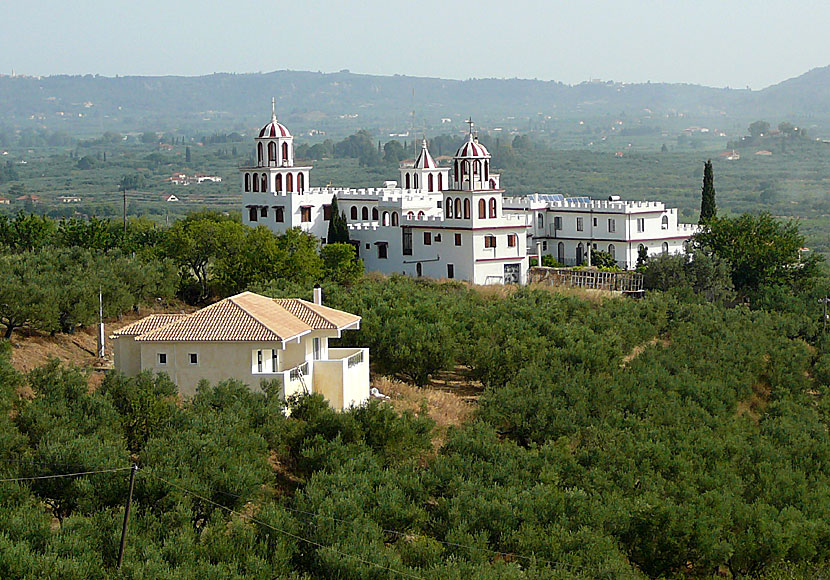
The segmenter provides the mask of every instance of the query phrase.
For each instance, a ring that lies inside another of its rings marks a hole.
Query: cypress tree
[[[704,224],[717,216],[717,210],[715,196],[715,191],[713,183],[713,169],[711,159],[705,162],[701,202],[701,207],[699,223]]]
[[[327,243],[349,243],[350,241],[346,218],[344,214],[339,211],[336,196],[333,195],[331,205],[331,217],[328,228],[327,239]]]

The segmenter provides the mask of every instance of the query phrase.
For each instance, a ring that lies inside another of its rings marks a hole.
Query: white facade
[[[594,200],[586,198],[565,198],[560,195],[535,194],[531,196],[505,197],[506,212],[525,217],[528,229],[529,254],[552,255],[559,263],[568,266],[587,264],[589,244],[596,250],[608,252],[622,269],[635,268],[641,246],[651,255],[683,253],[687,240],[699,230],[697,225],[679,223],[676,208],[666,208],[662,202],[646,201],[623,201],[615,197],[605,200]]]
[[[279,235],[291,228],[300,228],[326,243],[332,199],[337,199],[339,210],[346,216],[351,238],[368,271],[466,280],[478,284],[527,282],[528,254],[550,254],[566,266],[586,263],[588,246],[611,253],[621,268],[634,268],[641,244],[650,254],[683,252],[685,242],[696,232],[696,226],[677,223],[677,209],[668,209],[660,202],[597,201],[586,198],[567,199],[560,195],[506,196],[500,186],[500,175],[490,172],[491,156],[471,129],[467,140],[454,155],[452,169],[439,167],[429,153],[426,140],[414,165],[400,168],[401,184],[388,180],[383,188],[309,188],[310,167],[295,167],[291,133],[273,117],[257,136],[257,166],[242,168],[243,223],[253,227],[264,225]]]
[[[525,283],[527,276],[527,230],[524,217],[503,213],[503,191],[498,188],[499,175],[489,173],[490,156],[471,131],[467,141],[457,152],[455,165],[465,172],[463,180],[451,178],[449,168],[438,167],[424,143],[414,166],[400,168],[402,187],[395,182],[386,182],[386,188],[306,188],[311,167],[293,167],[293,144],[286,137],[270,137],[288,132],[273,117],[272,122],[261,130],[257,139],[257,166],[242,168],[243,223],[253,227],[264,225],[279,235],[296,226],[326,242],[332,199],[336,197],[339,209],[345,215],[353,242],[368,271],[466,280],[477,284]],[[278,156],[273,167],[267,154],[261,158],[258,150],[269,151],[269,143],[281,140],[287,145],[277,145],[277,151],[288,151],[286,158]],[[304,175],[299,189],[297,175]],[[290,173],[295,175],[290,181],[284,176]]]

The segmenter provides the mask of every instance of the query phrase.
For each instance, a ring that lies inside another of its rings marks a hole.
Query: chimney
[[[315,284],[313,291],[313,301],[315,304],[322,305],[322,290],[319,284]]]

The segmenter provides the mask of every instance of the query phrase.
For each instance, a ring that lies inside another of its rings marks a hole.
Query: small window
[[[167,363],[167,354],[165,353],[158,353],[157,356],[158,364],[161,365],[166,365]]]
[[[669,250],[669,245],[667,242],[663,242],[662,247],[662,253],[664,254],[668,254]]]
[[[582,217],[577,217],[576,220],[576,230],[579,231],[583,231],[584,229],[584,218]]]
[[[350,216],[352,220],[357,220],[358,218],[358,210],[357,206],[352,206],[350,210]]]
[[[372,246],[368,243],[366,243],[365,248],[367,250],[369,250],[371,247]]]
[[[544,214],[540,212],[537,217],[538,224],[537,225],[538,229],[544,229]]]
[[[542,250],[545,251],[548,249],[548,245],[547,241],[543,241],[542,244]]]
[[[599,226],[598,225],[598,218],[596,217],[594,217],[592,222],[592,226],[595,227]]]
[[[363,207],[361,211],[361,219],[365,221],[369,219],[369,211],[367,207]]]
[[[616,232],[616,220],[612,218],[608,218],[608,233],[612,233]]]
[[[284,207],[282,206],[276,206],[274,207],[275,215],[275,222],[279,223],[283,223],[284,221]]]
[[[555,217],[554,218],[554,229],[557,230],[562,230],[562,218],[561,216],[557,216]]]
[[[450,280],[454,278],[454,265],[452,264],[447,264],[447,276]]]
[[[277,352],[279,352],[275,349],[271,349],[271,371],[274,373],[278,372],[278,356]]]
[[[326,221],[330,221],[332,216],[332,207],[330,204],[327,204],[323,205],[323,219]]]
[[[190,365],[197,365],[198,363],[198,354],[196,353],[189,353],[188,356]]]
[[[509,234],[507,237],[507,243],[508,247],[516,247],[517,243],[517,236],[514,234]]]
[[[412,256],[412,229],[404,227],[406,228],[402,228],[402,254],[406,256]]]
[[[261,350],[257,350],[257,370],[258,374],[263,372],[263,351]]]
[[[440,233],[436,233],[434,237],[434,241],[437,243],[441,242],[441,235]]]
[[[424,232],[423,236],[424,244],[425,245],[431,245],[432,243],[432,237],[431,232]]]
[[[637,218],[637,232],[642,234],[645,230],[645,218]]]
[[[495,248],[496,246],[496,237],[493,235],[486,235],[484,238],[484,247],[487,248]]]
[[[378,259],[388,259],[388,246],[386,242],[382,242],[377,244],[377,255]]]
[[[267,207],[264,206],[260,208],[260,217],[265,218],[267,218],[268,211]]]
[[[249,208],[249,221],[254,222],[258,221],[258,214],[257,209],[256,207],[253,207]]]
[[[321,237],[321,245],[326,245],[327,243],[327,238],[325,237]]]
[[[305,207],[301,208],[301,222],[311,222],[311,208],[309,207]]]
[[[454,236],[455,240],[455,246],[461,246],[462,244],[462,236],[460,233],[456,233]]]
[[[661,220],[661,229],[666,230],[669,228],[669,220],[668,216],[664,215]]]

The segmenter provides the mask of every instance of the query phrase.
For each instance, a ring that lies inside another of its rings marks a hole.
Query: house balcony
[[[369,396],[369,350],[365,348],[328,348],[328,360],[319,360],[313,361],[313,392],[322,394],[333,408],[342,410],[365,403]]]

